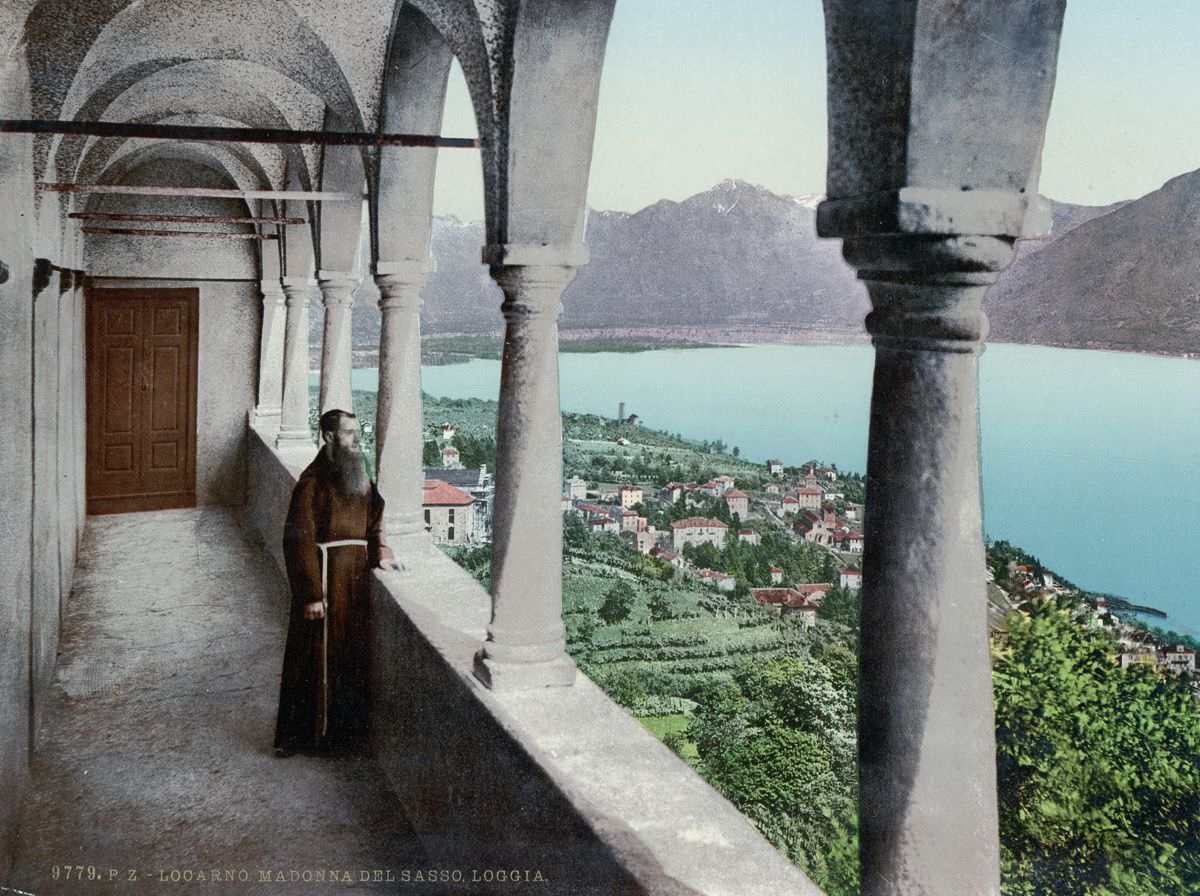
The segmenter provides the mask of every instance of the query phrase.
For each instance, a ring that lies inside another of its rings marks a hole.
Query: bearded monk
[[[372,568],[395,569],[392,552],[383,542],[382,523],[384,502],[368,475],[359,443],[360,426],[353,413],[333,409],[320,416],[322,446],[315,460],[303,471],[293,491],[282,544],[293,598],[283,666],[275,742],[276,755],[288,756],[300,750],[317,752],[352,744],[366,733],[370,593]],[[329,544],[348,541],[366,544]]]

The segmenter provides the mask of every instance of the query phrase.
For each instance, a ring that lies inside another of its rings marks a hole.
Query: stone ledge
[[[470,888],[472,869],[515,869],[544,876],[533,892],[566,896],[625,894],[703,894],[738,896],[789,894],[816,896],[822,891],[777,852],[737,810],[582,674],[574,686],[500,694],[486,690],[471,673],[474,655],[485,636],[490,613],[490,596],[467,574],[431,545],[402,553],[403,573],[375,573],[372,676],[376,698],[371,745],[436,867],[465,869],[467,883],[455,892],[495,893],[496,882]],[[251,431],[252,492],[246,509],[247,523],[261,533],[281,522],[286,508],[251,505],[279,502],[295,479],[295,460],[279,458],[262,433]]]
[[[966,234],[1017,237],[1028,237],[1049,234],[1051,224],[1050,202],[1041,197],[1008,190],[960,190],[910,186],[898,189],[825,200],[817,207],[817,234],[828,238],[891,234],[927,235],[932,236]]]

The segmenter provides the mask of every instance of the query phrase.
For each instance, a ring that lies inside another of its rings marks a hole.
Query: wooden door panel
[[[198,291],[166,288],[159,290],[93,289],[88,292],[88,512],[109,513],[195,505],[196,379],[198,328]]]

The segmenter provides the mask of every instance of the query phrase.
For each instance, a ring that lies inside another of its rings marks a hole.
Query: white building
[[[736,514],[744,518],[747,516],[749,507],[748,504],[748,496],[742,491],[735,489],[729,489],[723,493],[723,497],[731,514]]]
[[[569,496],[571,500],[585,500],[587,491],[587,482],[577,476],[572,476],[566,483],[564,490]]]
[[[687,544],[697,545],[709,542],[718,548],[723,548],[728,527],[718,520],[697,517],[671,522],[672,538],[672,549],[679,552]]]
[[[618,494],[621,506],[626,509],[643,502],[643,491],[640,487],[632,485],[623,485],[618,489]]]
[[[425,526],[435,543],[456,545],[470,543],[475,540],[475,528],[474,497],[440,479],[429,479],[424,482],[423,509]]]

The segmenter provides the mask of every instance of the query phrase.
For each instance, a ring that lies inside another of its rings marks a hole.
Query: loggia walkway
[[[17,859],[6,890],[48,896],[63,894],[282,894],[437,893],[440,889],[403,881],[403,873],[428,869],[423,853],[376,764],[368,756],[275,758],[272,739],[288,601],[286,587],[264,550],[245,535],[232,511],[204,508],[89,518],[72,595],[67,608],[52,701],[41,723],[31,791],[22,809]]]

